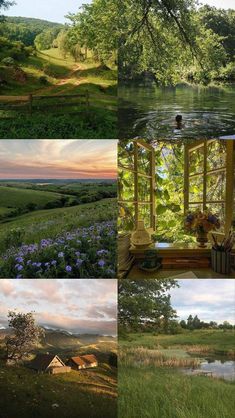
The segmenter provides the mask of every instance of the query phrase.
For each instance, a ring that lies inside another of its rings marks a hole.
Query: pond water
[[[160,138],[164,139],[193,138],[207,139],[222,136],[235,134],[235,85],[218,86],[209,86],[207,87],[184,84],[177,85],[176,87],[159,87],[154,83],[148,83],[139,85],[133,84],[126,85],[122,83],[119,87],[119,139],[139,138],[143,138],[148,140]],[[176,126],[175,117],[177,114],[181,114],[183,118],[181,126]]]
[[[199,368],[183,368],[182,370],[184,374],[191,375],[196,375],[205,372],[211,372],[213,377],[222,378],[226,380],[235,380],[235,361],[231,360],[227,358],[217,358],[205,357],[207,358],[203,358]]]

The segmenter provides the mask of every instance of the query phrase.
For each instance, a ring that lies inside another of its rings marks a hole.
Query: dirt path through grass
[[[53,90],[60,86],[63,86],[69,84],[74,84],[72,85],[77,86],[80,84],[81,80],[79,78],[75,83],[73,77],[76,73],[76,75],[81,71],[81,67],[80,64],[76,64],[66,77],[63,77],[58,80],[58,82],[50,86],[45,87],[39,90],[37,90],[35,91],[35,95],[44,95],[45,93],[49,93],[53,95]],[[55,96],[61,94],[63,94],[64,90],[60,90],[59,92],[55,91]]]

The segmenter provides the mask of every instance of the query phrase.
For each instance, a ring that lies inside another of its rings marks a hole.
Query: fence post
[[[90,106],[89,99],[89,92],[90,91],[86,90],[86,112],[88,116],[89,112],[89,108]]]
[[[33,108],[33,95],[31,94],[29,94],[29,110],[30,116],[32,116]]]

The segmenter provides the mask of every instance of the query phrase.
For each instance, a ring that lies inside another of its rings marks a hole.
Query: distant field
[[[150,333],[129,334],[128,339],[122,341],[122,346],[127,347],[131,345],[133,347],[137,347],[141,346],[150,349],[156,349],[156,347],[161,347],[165,349],[171,347],[189,347],[191,346],[206,347],[213,352],[221,353],[225,353],[231,351],[234,346],[234,331],[230,331],[216,330],[210,329],[208,330],[202,330],[186,331],[185,333],[174,335],[154,335]]]
[[[234,331],[200,330],[177,335],[171,335],[131,334],[125,339],[119,339],[119,344],[121,355],[119,355],[119,389],[118,408],[120,416],[131,418],[139,417],[146,418],[232,418],[234,411],[235,381],[226,381],[205,376],[191,376],[183,374],[179,367],[156,366],[153,358],[151,362],[151,350],[161,351],[161,349],[167,349],[164,354],[175,357],[175,364],[179,363],[186,358],[186,350],[192,348],[199,351],[201,350],[224,353],[232,353],[234,346]],[[142,350],[147,359],[142,356],[142,362],[137,360],[134,353],[136,349]]]
[[[26,207],[30,203],[34,203],[39,208],[43,208],[48,202],[52,202],[61,199],[62,195],[58,193],[54,193],[46,191],[39,191],[9,187],[0,186],[0,208],[22,208]],[[66,196],[69,197],[71,196]]]

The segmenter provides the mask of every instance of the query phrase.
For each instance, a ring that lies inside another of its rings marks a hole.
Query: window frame
[[[134,217],[135,227],[137,227],[138,223],[141,218],[139,215],[139,209],[140,205],[149,205],[150,212],[149,217],[150,223],[149,221],[150,227],[147,227],[148,230],[153,233],[156,227],[155,192],[155,152],[154,147],[148,144],[141,140],[132,141],[134,147],[133,154],[133,168],[125,166],[121,164],[120,159],[118,165],[121,170],[129,172],[134,175],[134,200],[124,200],[119,198],[119,204],[130,204],[134,206]],[[150,174],[148,175],[140,171],[139,166],[139,162],[138,153],[139,147],[150,152],[149,160],[150,168]],[[139,177],[141,177],[149,180],[150,192],[150,196],[149,201],[144,201],[140,199],[139,194],[138,186],[139,182]]]
[[[202,205],[204,211],[209,203],[225,204],[225,214],[224,233],[227,235],[232,226],[234,214],[233,215],[234,197],[234,173],[235,151],[235,140],[225,140],[211,139],[209,140],[198,140],[196,146],[195,143],[185,145],[184,166],[184,209],[185,215],[189,211],[189,204]],[[207,200],[207,178],[208,174],[214,174],[224,172],[225,174],[225,195],[223,200]],[[226,141],[225,162],[224,166],[209,171],[207,167],[208,155],[208,145],[216,141]],[[203,188],[203,197],[201,202],[189,202],[190,179],[198,176],[202,176]],[[189,160],[190,153],[201,148],[203,151],[203,172],[190,175],[189,170]]]

